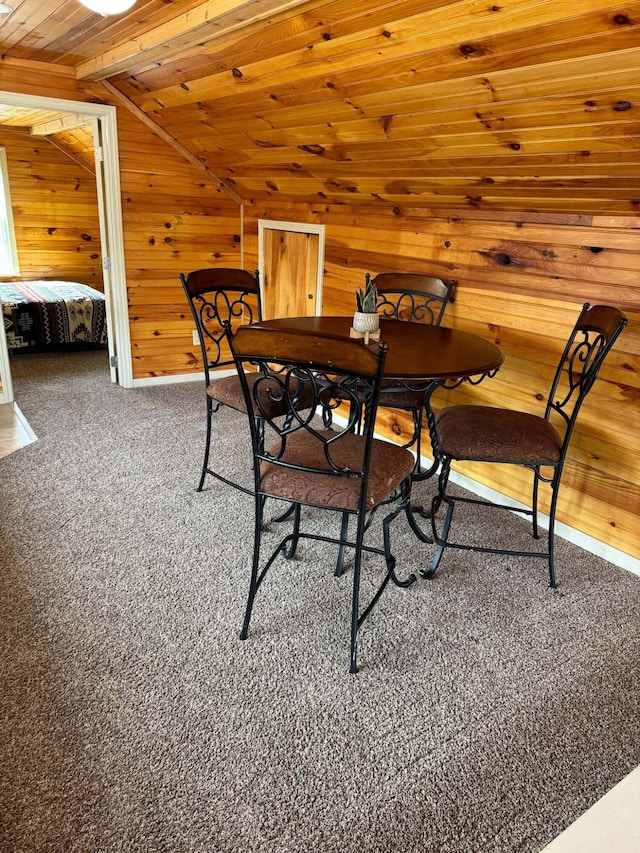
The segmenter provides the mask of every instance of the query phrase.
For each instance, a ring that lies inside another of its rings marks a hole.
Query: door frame
[[[104,180],[104,193],[96,184],[101,233],[102,265],[108,316],[111,326],[108,331],[112,339],[114,354],[117,359],[117,383],[126,388],[132,388],[132,360],[126,284],[117,127],[116,107],[109,105],[23,94],[0,90],[0,102],[8,105],[55,111],[88,116],[99,123],[102,140],[102,161]],[[3,380],[3,393],[0,397],[1,402],[11,402],[13,398],[9,359],[5,334],[0,333],[0,368]],[[4,393],[5,384],[11,395],[8,399]],[[94,150],[99,143],[94,134]],[[100,179],[97,172],[96,182]]]
[[[319,316],[321,312],[323,289],[325,242],[325,231],[326,227],[324,224],[293,222],[288,222],[277,220],[258,219],[258,265],[261,297],[264,302],[264,230],[272,230],[299,233],[315,234],[319,237],[318,246],[318,254],[316,274],[315,315]]]

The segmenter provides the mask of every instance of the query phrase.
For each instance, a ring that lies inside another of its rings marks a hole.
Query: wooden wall
[[[278,207],[245,207],[245,257],[257,257],[257,220],[261,218],[326,223],[324,313],[352,313],[354,289],[362,283],[364,274],[386,270],[429,271],[459,280],[454,303],[448,308],[445,323],[493,340],[506,354],[506,362],[496,377],[475,387],[467,386],[448,396],[440,392],[440,405],[448,399],[505,406],[541,413],[556,362],[583,301],[617,304],[630,320],[584,407],[573,439],[560,497],[558,520],[635,557],[640,557],[640,283],[640,244],[636,236],[640,218],[588,217],[547,214],[453,210],[447,212],[389,207],[378,212],[358,207],[293,205]],[[530,475],[511,467],[468,465],[456,469],[516,499],[525,500],[530,491]],[[388,411],[383,421],[387,435],[398,440],[408,435],[408,421]]]
[[[228,199],[196,169],[126,111],[120,110],[118,116],[121,181],[122,186],[124,239],[134,378],[174,375],[202,370],[199,346],[194,346],[192,338],[193,322],[178,276],[179,272],[211,266],[239,267],[241,263],[241,224],[238,205]]]
[[[95,175],[70,158],[46,138],[30,136],[27,132],[0,127],[0,147],[6,148],[21,279],[71,280],[87,284],[99,290],[103,290],[97,195]]]
[[[135,378],[176,375],[200,370],[199,355],[191,340],[192,324],[176,273],[206,265],[256,267],[258,218],[326,223],[326,248],[323,310],[327,313],[352,313],[354,289],[362,283],[364,273],[395,269],[430,270],[458,279],[459,287],[446,322],[490,338],[502,347],[508,359],[498,375],[475,388],[459,391],[456,398],[540,410],[559,351],[584,300],[613,302],[627,312],[630,322],[610,358],[582,414],[571,450],[559,506],[559,520],[636,558],[640,558],[640,395],[638,389],[640,342],[640,218],[484,211],[471,208],[447,211],[380,205],[375,209],[346,205],[246,204],[242,222],[238,206],[229,201],[194,168],[124,109],[118,112],[127,280]],[[12,78],[3,72],[3,86],[54,96],[109,100],[100,87],[81,86],[69,77],[51,78],[24,88],[24,69]],[[493,468],[491,478],[470,466],[465,473],[519,499],[529,490],[518,471]],[[385,424],[390,437],[401,438],[407,424],[391,416]]]

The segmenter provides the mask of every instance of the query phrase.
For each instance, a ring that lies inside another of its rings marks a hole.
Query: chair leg
[[[558,493],[559,479],[557,471],[551,484],[552,494],[549,513],[548,540],[547,548],[548,558],[549,580],[549,586],[554,589],[557,587],[554,558],[555,530],[555,517]],[[538,501],[540,472],[538,467],[534,471],[534,481],[532,499],[532,515],[533,537],[539,539],[538,518]]]
[[[360,579],[362,556],[362,544],[367,525],[363,516],[357,518],[358,526],[355,547],[351,633],[351,658],[350,673],[357,673],[357,635],[360,627],[374,607],[390,580],[398,587],[409,587],[416,579],[415,575],[411,574],[404,580],[400,580],[395,572],[396,560],[391,552],[390,537],[390,526],[393,520],[404,510],[410,499],[410,486],[411,480],[408,476],[401,487],[401,500],[396,508],[384,518],[383,524],[384,547],[383,552],[387,569],[385,576],[377,590],[363,610],[359,614],[360,602]]]
[[[441,561],[447,544],[448,536],[454,509],[454,502],[447,498],[442,500],[437,496],[433,498],[431,516],[434,543],[438,546],[429,568],[420,572],[421,577],[428,579],[434,575]],[[435,523],[435,517],[439,507],[443,501],[446,505],[446,512],[441,534],[438,536]]]
[[[408,480],[404,482],[401,487],[401,501],[396,510],[386,516],[383,520],[383,533],[384,553],[389,575],[397,587],[408,587],[416,580],[416,576],[412,573],[404,580],[400,580],[397,576],[395,570],[396,561],[391,552],[390,527],[392,522],[403,510],[410,513],[410,492],[411,476]]]
[[[416,506],[408,505],[405,509],[405,511],[408,523],[411,529],[418,538],[423,542],[429,544],[433,544],[433,539],[431,535],[424,533],[416,522],[415,515],[418,514],[425,518],[431,518],[430,514],[425,512],[422,506]]]
[[[264,450],[265,430],[265,422],[264,418],[257,417],[255,418],[257,437],[257,442],[259,451],[261,452]]]
[[[558,494],[558,483],[556,480],[552,485],[552,495],[549,514],[548,543],[549,586],[554,589],[557,587],[554,560],[555,522],[556,507]]]
[[[298,546],[300,530],[301,508],[301,504],[295,504],[288,509],[293,509],[294,514],[293,529],[289,543],[284,549],[283,553],[286,559],[292,559],[295,555]]]
[[[252,566],[248,597],[242,629],[239,637],[243,640],[247,638],[253,605],[260,580],[258,573],[260,556],[261,536],[262,527],[263,507],[264,503],[262,497],[258,497],[255,502],[254,548]]]
[[[538,518],[538,506],[539,484],[540,470],[536,467],[533,472],[534,476],[532,492],[532,534],[534,539],[539,539]]]
[[[434,575],[442,559],[446,546],[455,504],[446,494],[446,489],[448,482],[450,470],[450,459],[443,459],[442,468],[438,480],[438,493],[433,497],[430,517],[432,526],[433,540],[438,546],[429,568],[420,572],[421,577],[428,579]],[[442,503],[446,505],[446,510],[442,531],[439,535],[436,526],[436,516]]]
[[[340,543],[334,576],[339,577],[344,573],[344,561],[346,548],[344,544],[347,539],[349,522],[349,512],[343,512],[342,517],[340,536]]]
[[[351,617],[350,665],[350,673],[354,674],[358,672],[357,661],[357,647],[358,631],[360,622],[359,615],[359,604],[360,582],[362,555],[362,543],[364,535],[364,520],[361,514],[357,519],[358,528],[355,543],[355,553],[353,575],[352,610]]]
[[[256,594],[271,567],[279,555],[283,554],[288,560],[294,556],[298,542],[304,535],[300,533],[301,505],[295,506],[294,528],[292,533],[284,537],[268,558],[260,571],[261,534],[264,515],[265,496],[258,494],[255,500],[255,516],[254,547],[251,576],[247,603],[243,625],[240,636],[243,640],[247,638],[249,625],[253,606]]]
[[[198,492],[202,492],[209,463],[209,457],[211,441],[212,420],[213,412],[213,402],[211,398],[207,396],[207,423],[205,449],[204,457],[200,480],[197,489]]]
[[[272,522],[277,523],[281,523],[289,519],[294,513],[296,508],[296,504],[291,503],[284,512],[280,513],[272,518]]]

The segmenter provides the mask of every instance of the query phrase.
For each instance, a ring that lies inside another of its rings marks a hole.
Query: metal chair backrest
[[[432,325],[440,325],[447,305],[457,282],[453,279],[446,282],[441,278],[423,274],[386,272],[377,274],[372,281],[378,292],[377,310],[381,316],[413,322],[420,322]],[[371,279],[368,272],[365,277],[367,285]]]
[[[578,414],[586,396],[593,386],[603,362],[618,337],[627,323],[627,319],[620,310],[612,306],[600,305],[591,306],[585,303],[566,344],[556,370],[547,401],[544,417],[549,421],[555,413],[561,416],[561,424],[564,428],[562,459],[564,457]]]
[[[249,324],[260,321],[262,317],[261,300],[258,270],[252,274],[245,270],[233,268],[206,268],[191,272],[187,275],[179,274],[198,332],[207,386],[210,381],[209,370],[233,366],[233,357],[228,345],[228,339],[240,325]]]
[[[387,350],[386,344],[365,346],[362,341],[295,330],[279,331],[257,327],[240,327],[231,342],[250,417],[256,477],[256,495],[259,491],[261,463],[337,478],[360,478],[362,482],[361,498],[364,502],[375,422],[375,414]],[[316,416],[316,411],[333,410],[346,401],[350,409],[345,426],[333,424],[331,431],[324,429]],[[294,462],[287,452],[287,445],[295,435],[298,442],[304,432],[305,453]],[[354,441],[354,432],[364,406],[365,412],[364,440]],[[274,400],[284,402],[284,417],[273,420],[269,413]],[[262,420],[274,432],[274,443],[266,442],[258,424]],[[300,412],[299,401],[303,394],[312,395],[310,408]]]

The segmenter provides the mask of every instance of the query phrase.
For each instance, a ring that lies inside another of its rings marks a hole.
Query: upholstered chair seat
[[[424,390],[420,391],[414,391],[397,387],[394,389],[382,389],[379,396],[379,406],[391,408],[397,408],[405,410],[421,410],[424,404],[424,400],[425,394]]]
[[[209,397],[233,409],[246,413],[246,405],[241,382],[237,375],[233,375],[214,380],[207,386],[206,392]],[[286,401],[264,400],[263,404],[265,415],[271,418],[279,417],[287,412],[289,407]],[[313,394],[311,388],[303,389],[298,402],[298,408],[305,409],[313,403]],[[247,374],[247,381],[250,389],[252,389],[259,374]]]
[[[553,425],[542,417],[527,413],[491,407],[468,405],[458,405],[444,408],[436,415],[436,426],[439,444],[442,452],[453,459],[462,459],[471,461],[508,462],[515,464],[554,464],[559,461],[562,448],[562,438]]]
[[[332,472],[318,439],[308,432],[296,432],[289,437],[278,465],[262,461],[260,490],[265,494],[286,500],[350,511],[357,511],[361,492],[361,480],[356,477],[352,478],[329,476]],[[366,509],[371,510],[389,497],[412,471],[414,463],[413,455],[407,450],[383,440],[374,439],[371,454],[371,463],[367,486]],[[336,465],[350,469],[356,473],[361,473],[362,466],[364,437],[347,432],[332,446],[331,455]],[[320,430],[317,435],[328,441],[334,433]],[[309,468],[324,469],[328,474],[310,473]],[[281,446],[279,442],[268,451],[277,455]]]

